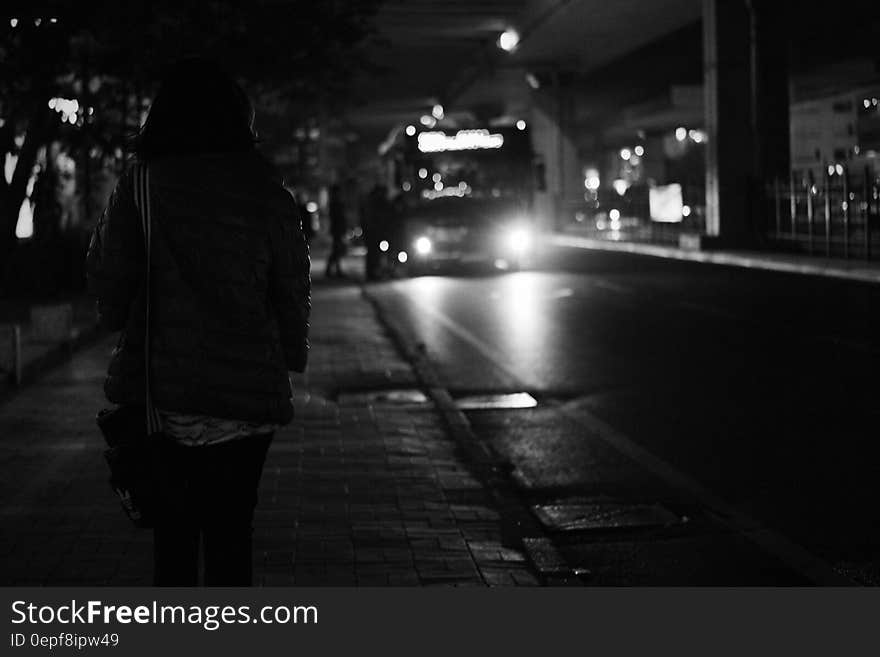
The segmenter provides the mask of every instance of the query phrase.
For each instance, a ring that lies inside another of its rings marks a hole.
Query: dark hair
[[[157,94],[151,105],[147,119],[135,139],[135,154],[143,161],[167,156],[204,153],[245,152],[254,149],[256,135],[253,128],[254,114],[253,106],[241,86],[216,64],[202,59],[188,59],[170,66],[163,77]]]

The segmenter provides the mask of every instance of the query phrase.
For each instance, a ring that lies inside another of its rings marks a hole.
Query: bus
[[[441,267],[447,268],[473,262],[484,262],[499,269],[518,269],[528,260],[534,237],[534,223],[532,216],[534,189],[533,154],[528,128],[522,120],[513,125],[451,129],[417,129],[411,125],[401,130],[384,149],[391,195],[395,197],[397,227],[393,246],[386,241],[382,244],[408,272],[417,274]]]

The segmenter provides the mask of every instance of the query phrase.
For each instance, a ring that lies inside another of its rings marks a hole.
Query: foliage
[[[132,99],[148,97],[163,66],[185,56],[206,56],[217,60],[244,82],[261,109],[294,124],[320,112],[334,112],[347,97],[348,85],[363,67],[355,47],[370,35],[377,0],[342,2],[338,0],[258,0],[154,1],[42,0],[27,2],[5,1],[0,16],[0,159],[12,152],[20,156],[11,184],[0,175],[0,259],[14,247],[17,213],[40,149],[58,138],[76,153],[114,152],[138,119]],[[76,125],[63,124],[48,104],[52,97],[78,98],[81,110]],[[26,135],[20,147],[14,140],[17,135]]]

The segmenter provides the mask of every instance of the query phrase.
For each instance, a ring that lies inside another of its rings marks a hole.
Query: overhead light
[[[433,106],[432,110],[432,114],[435,119],[440,120],[444,119],[444,109],[442,105],[438,103]]]
[[[497,42],[499,47],[506,52],[510,52],[514,50],[518,44],[520,39],[519,34],[512,28],[507,28],[499,37]]]
[[[526,122],[521,119],[516,122],[516,126],[518,130],[523,131],[524,131],[526,127]]]

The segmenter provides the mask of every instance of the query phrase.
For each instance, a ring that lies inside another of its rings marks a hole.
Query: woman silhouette
[[[288,372],[305,369],[310,298],[309,257],[296,204],[272,168],[256,151],[252,106],[240,86],[215,64],[191,59],[169,68],[136,141],[137,161],[150,172],[149,198],[152,217],[150,289],[150,383],[152,398],[162,420],[163,435],[153,442],[158,495],[154,535],[155,585],[197,585],[200,538],[204,552],[205,585],[251,585],[252,520],[262,468],[274,431],[293,419],[292,393]],[[94,232],[87,259],[90,289],[97,297],[100,318],[106,327],[123,332],[108,369],[104,392],[116,404],[143,404],[145,312],[144,274],[145,248],[130,169],[119,181]]]

